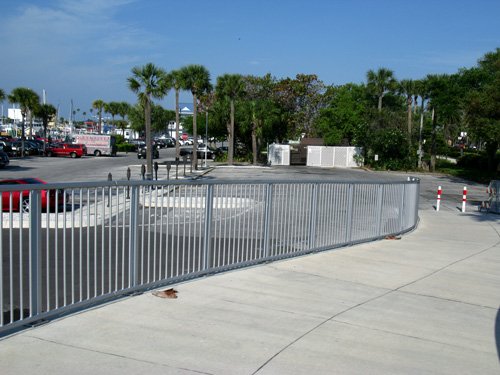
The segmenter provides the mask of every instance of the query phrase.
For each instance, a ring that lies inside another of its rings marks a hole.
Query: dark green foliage
[[[488,155],[484,152],[479,153],[467,153],[457,159],[457,166],[470,169],[475,169],[485,171],[487,171],[489,166]],[[497,153],[495,157],[495,162],[498,164],[500,161],[500,155]]]
[[[117,148],[118,152],[135,152],[135,145],[128,143],[119,143],[118,145],[117,143]]]

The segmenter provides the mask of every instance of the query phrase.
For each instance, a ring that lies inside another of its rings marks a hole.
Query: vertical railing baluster
[[[386,185],[380,184],[378,187],[377,211],[377,221],[376,225],[377,229],[377,237],[380,237],[381,235],[382,220],[383,202],[384,186]]]
[[[203,260],[203,270],[209,269],[212,262],[211,251],[211,228],[212,224],[213,202],[213,185],[208,185],[206,190],[205,203],[205,215],[204,238],[203,249],[204,253]]]
[[[30,192],[29,207],[29,217],[30,221],[29,236],[29,279],[30,285],[29,289],[30,303],[30,317],[38,315],[42,310],[42,297],[42,269],[41,265],[42,261],[41,256],[41,190],[35,190]],[[23,317],[22,305],[19,316]],[[20,256],[22,256],[22,252],[20,252]]]

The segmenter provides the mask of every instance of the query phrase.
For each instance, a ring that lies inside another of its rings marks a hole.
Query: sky
[[[191,64],[201,64],[209,70],[214,86],[218,76],[227,73],[262,76],[269,73],[278,79],[304,74],[315,74],[327,85],[366,82],[366,71],[384,67],[392,70],[397,79],[418,79],[430,74],[455,73],[461,68],[472,68],[484,54],[500,47],[500,0],[245,0],[11,0],[0,0],[0,87],[7,94],[16,87],[30,87],[42,97],[45,90],[47,102],[59,108],[60,116],[69,117],[71,105],[88,114],[93,100],[136,102],[136,96],[128,89],[127,80],[133,67],[151,62],[167,72]],[[175,94],[171,92],[159,103],[169,110],[175,107]],[[191,102],[191,94],[183,92],[180,101]],[[12,107],[7,101],[3,107]]]

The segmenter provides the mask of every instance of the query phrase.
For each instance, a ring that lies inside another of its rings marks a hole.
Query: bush
[[[137,147],[133,144],[127,143],[119,143],[118,145],[117,143],[117,148],[118,152],[135,152],[136,148]]]
[[[464,168],[473,169],[487,170],[488,166],[488,159],[486,155],[482,153],[465,153],[462,157],[458,158],[457,162],[457,166]]]

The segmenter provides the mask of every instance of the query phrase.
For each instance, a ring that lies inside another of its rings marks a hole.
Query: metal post
[[[352,234],[353,214],[353,210],[354,190],[354,186],[353,184],[349,184],[348,208],[348,212],[346,233],[346,242],[349,243],[352,241]]]
[[[129,180],[130,182],[131,174],[131,170],[129,166],[127,169],[127,174],[126,174],[128,182]],[[130,187],[128,184],[127,189],[127,194],[126,199],[130,199]]]
[[[205,135],[205,151],[204,166],[206,169],[207,165],[207,160],[208,142],[208,109],[206,112],[206,118]]]
[[[318,198],[318,184],[314,184],[312,187],[313,191],[312,190],[311,201],[311,208],[310,212],[311,218],[309,228],[309,249],[313,249],[315,247],[315,243],[316,235],[315,237],[316,229],[317,214]]]
[[[111,206],[110,205],[111,195],[111,185],[108,189],[108,200],[107,207]],[[108,176],[107,180],[109,181],[112,181],[112,176],[111,171],[109,174],[108,172]]]
[[[186,169],[187,155],[183,155],[183,159],[184,173],[184,178],[186,175]]]
[[[382,218],[383,202],[384,186],[385,185],[381,184],[378,187],[378,193],[377,214],[377,237],[381,237],[382,223]]]
[[[30,226],[29,231],[29,244],[30,252],[29,263],[30,271],[29,276],[30,286],[29,290],[30,304],[30,316],[35,316],[42,312],[42,297],[42,272],[41,267],[42,261],[40,252],[41,250],[41,191],[31,191],[29,200],[30,204],[29,213]],[[21,318],[23,312],[21,308]]]
[[[176,181],[178,178],[179,157],[177,157],[175,158],[176,168]]]
[[[273,191],[274,185],[268,183],[266,193],[266,199],[264,217],[264,238],[263,240],[264,244],[264,248],[263,250],[264,254],[264,258],[267,258],[269,255],[270,232],[271,228],[271,218],[273,198]]]
[[[146,167],[143,163],[141,166],[141,172],[142,180],[145,180]]]
[[[167,180],[169,180],[169,175],[171,168],[171,162],[167,162],[166,164],[167,174]]]
[[[204,238],[204,242],[203,246],[204,252],[203,266],[203,270],[207,270],[211,265],[211,236],[212,213],[213,203],[213,185],[208,185],[205,200],[205,217]]]
[[[137,258],[138,248],[138,215],[139,195],[138,186],[131,186],[132,191],[130,209],[130,225],[129,248],[129,287],[133,287],[137,285],[138,277],[139,274],[138,269],[139,263]]]

